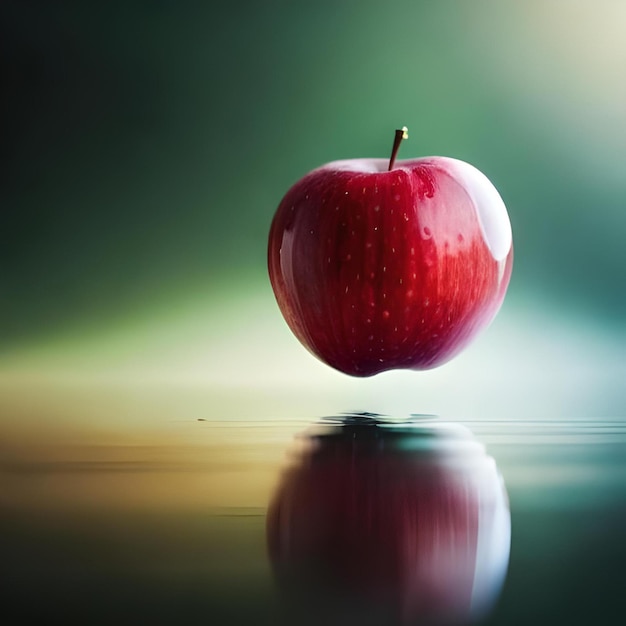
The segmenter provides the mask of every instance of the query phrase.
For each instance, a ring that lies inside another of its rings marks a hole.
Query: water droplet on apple
[[[390,316],[390,312],[388,310],[384,310],[382,313],[383,320],[384,319],[388,319]]]

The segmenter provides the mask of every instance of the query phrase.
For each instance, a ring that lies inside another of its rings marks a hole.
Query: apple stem
[[[402,140],[408,138],[408,128],[405,126],[400,129],[396,130],[392,149],[391,158],[390,156],[388,171],[392,170],[395,163],[396,157]]]

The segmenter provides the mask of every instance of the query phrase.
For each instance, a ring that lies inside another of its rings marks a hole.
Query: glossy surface
[[[414,624],[468,623],[486,614],[499,594],[508,564],[510,541],[510,514],[502,480],[492,459],[466,428],[456,425],[422,420],[397,424],[363,416],[351,418],[324,431],[310,432],[300,439],[294,464],[286,471],[269,508],[267,522],[269,551],[278,585],[283,592],[286,605],[291,604],[293,623],[356,624],[376,617],[381,623]]]
[[[208,400],[203,413],[211,420],[180,419],[189,390],[156,401],[151,415],[130,435],[117,426],[118,440],[110,436],[80,442],[77,431],[43,445],[5,434],[0,457],[0,571],[1,623],[10,625],[69,624],[107,625],[121,623],[177,626],[194,624],[296,626],[322,608],[322,595],[293,594],[277,584],[268,553],[266,530],[268,507],[286,480],[279,469],[303,457],[292,453],[316,418],[270,419],[271,411],[258,410],[238,419],[225,419]],[[509,565],[503,588],[491,612],[478,622],[482,626],[619,624],[622,620],[626,554],[626,420],[539,420],[530,416],[522,420],[474,420],[463,424],[474,434],[473,448],[485,446],[488,457],[495,458],[509,494],[512,533]],[[394,620],[380,620],[371,612],[356,622],[347,616],[358,614],[361,604],[346,604],[341,626],[393,626]],[[381,475],[380,495],[407,493],[408,478],[390,470]],[[449,439],[450,460],[462,451],[468,439]],[[411,452],[392,445],[388,456],[406,458]],[[104,401],[104,390],[89,388],[90,398]],[[468,495],[490,492],[474,489],[479,483],[468,480]],[[141,405],[133,404],[125,416],[137,419]],[[329,496],[338,477],[326,482]],[[160,420],[158,410],[165,410],[170,421]],[[417,571],[423,575],[428,569],[424,562]],[[393,536],[390,547],[400,545]]]
[[[336,369],[355,376],[368,376],[390,369],[428,369],[442,364],[463,349],[493,318],[502,304],[511,273],[513,256],[510,223],[501,198],[488,180],[470,165],[440,156],[398,162],[392,172],[385,172],[383,159],[339,161],[313,171],[293,186],[278,207],[270,232],[268,254],[269,274],[280,309],[293,332],[311,352]]]

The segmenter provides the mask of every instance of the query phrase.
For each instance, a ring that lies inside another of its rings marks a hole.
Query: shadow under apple
[[[268,509],[267,540],[270,559],[287,618],[295,623],[354,624],[452,624],[473,622],[487,614],[497,598],[507,570],[510,546],[510,515],[505,487],[495,464],[469,430],[457,424],[428,419],[396,421],[365,414],[325,419],[297,439],[288,465]]]

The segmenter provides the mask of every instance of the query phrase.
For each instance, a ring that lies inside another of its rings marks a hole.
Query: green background
[[[615,25],[626,13],[620,3],[546,2],[317,2],[155,2],[61,3],[2,2],[0,28],[1,59],[8,79],[3,120],[2,217],[0,338],[4,349],[82,328],[101,328],[137,315],[149,318],[155,311],[201,294],[217,299],[227,282],[242,291],[265,280],[266,233],[275,208],[286,189],[310,168],[337,158],[387,155],[395,127],[406,124],[412,133],[401,156],[453,155],[475,164],[493,180],[507,203],[514,229],[516,253],[511,299],[535,298],[558,307],[563,315],[582,314],[595,323],[620,325],[626,311],[624,227],[626,223],[624,48]]]

